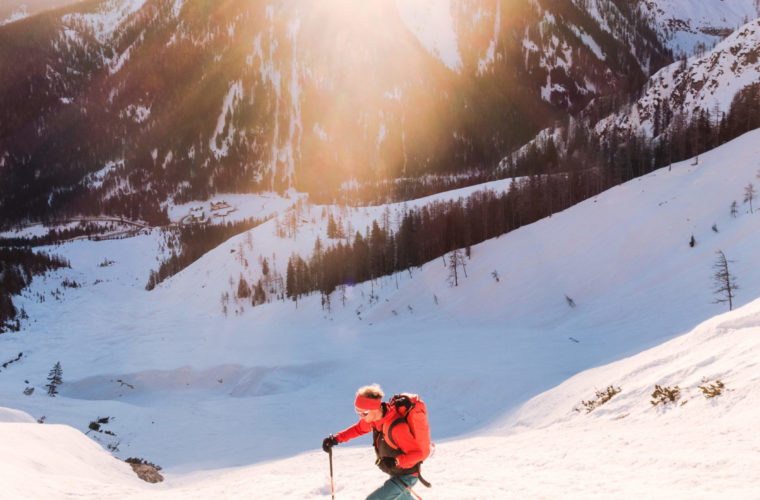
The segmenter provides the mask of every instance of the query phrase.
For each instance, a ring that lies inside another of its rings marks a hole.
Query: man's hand
[[[335,436],[331,434],[331,435],[324,439],[322,445],[322,449],[326,452],[330,452],[331,448],[339,443],[336,437]]]
[[[388,474],[392,474],[392,470],[398,466],[397,462],[395,458],[388,457],[384,457],[377,460],[376,465],[384,472]]]

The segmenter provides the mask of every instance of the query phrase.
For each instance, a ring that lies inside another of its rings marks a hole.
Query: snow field
[[[325,498],[330,494],[326,455],[319,448],[322,438],[356,422],[351,402],[357,386],[379,381],[388,393],[416,391],[427,401],[437,453],[424,467],[435,489],[420,492],[423,498],[631,498],[645,494],[659,498],[753,498],[758,441],[754,427],[758,396],[757,371],[760,277],[754,254],[760,243],[760,216],[741,203],[744,186],[756,179],[759,151],[757,130],[700,157],[698,166],[689,160],[632,181],[536,223],[473,247],[467,278],[450,288],[441,258],[399,275],[346,288],[346,305],[334,294],[331,311],[322,310],[318,296],[254,307],[236,302],[238,313],[223,315],[219,299],[259,256],[277,254],[277,266],[283,269],[292,250],[308,257],[317,237],[327,242],[321,207],[305,207],[296,238],[276,238],[273,220],[229,240],[151,292],[144,291],[149,270],[156,267],[162,239],[156,232],[124,240],[71,242],[49,249],[71,260],[72,267],[35,280],[19,301],[31,318],[22,332],[0,336],[0,362],[25,355],[0,373],[0,401],[29,415],[3,409],[0,423],[3,492],[27,498]],[[341,498],[361,498],[384,478],[374,467],[368,438],[335,449],[336,483]],[[734,312],[712,301],[712,266],[717,248],[725,251],[740,285]],[[104,449],[116,445],[119,458],[140,457],[164,467],[166,482],[150,486],[140,482]],[[683,396],[676,405],[653,407],[649,402],[655,384],[681,387]],[[621,386],[621,393],[589,414],[573,410],[608,385]],[[45,395],[45,376],[56,361],[61,361],[64,382],[56,399]],[[345,212],[353,227],[361,230],[385,210],[378,207]],[[725,394],[707,401],[698,387],[704,380],[725,382]],[[111,416],[106,428],[114,434],[86,433],[90,421]],[[73,279],[84,286],[61,289],[62,279]],[[740,200],[736,219],[728,210],[732,200]],[[47,424],[18,423],[44,417]],[[438,198],[462,196],[461,190]],[[698,244],[689,249],[691,233]]]

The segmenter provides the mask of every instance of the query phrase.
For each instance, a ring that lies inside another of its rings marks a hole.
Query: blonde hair
[[[358,396],[382,400],[384,393],[382,389],[379,384],[376,383],[359,388],[356,394]]]

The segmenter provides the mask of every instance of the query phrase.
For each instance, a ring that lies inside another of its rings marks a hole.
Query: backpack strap
[[[419,482],[428,488],[432,488],[432,484],[423,478],[421,472],[421,468],[422,464],[421,462],[418,466],[418,478]]]
[[[400,417],[392,422],[389,426],[387,432],[385,436],[391,445],[395,448],[400,450],[400,447],[392,436],[392,432],[395,427],[402,422],[408,424],[408,423],[405,417]],[[411,427],[410,430],[411,433]]]

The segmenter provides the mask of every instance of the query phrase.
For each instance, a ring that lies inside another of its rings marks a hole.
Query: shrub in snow
[[[621,388],[610,385],[607,388],[601,391],[597,390],[595,393],[596,399],[586,401],[582,399],[581,404],[586,410],[587,414],[608,401],[617,394],[621,392]],[[576,407],[575,411],[581,412],[581,407]]]
[[[654,406],[661,404],[665,405],[669,402],[675,403],[680,397],[680,389],[678,386],[670,387],[663,387],[659,385],[655,385],[655,389],[651,396],[653,399],[649,402]]]
[[[125,462],[129,463],[132,468],[141,480],[151,483],[157,483],[163,481],[163,477],[159,473],[161,467],[140,458],[131,458],[126,458]]]
[[[9,365],[20,360],[22,358],[23,354],[23,352],[20,352],[17,357],[6,362],[1,365],[3,369],[7,368]]]
[[[89,429],[87,433],[91,431],[101,432],[101,426],[109,423],[111,417],[106,417],[102,418],[99,418],[89,423]],[[106,433],[109,433],[107,430]]]
[[[710,399],[721,395],[725,387],[724,383],[718,379],[713,383],[708,384],[706,379],[703,379],[703,383],[706,385],[699,386],[703,393],[706,399]]]
[[[139,465],[147,465],[152,467],[156,470],[158,471],[162,470],[162,467],[141,458],[130,457],[125,460],[125,462],[132,464]]]

